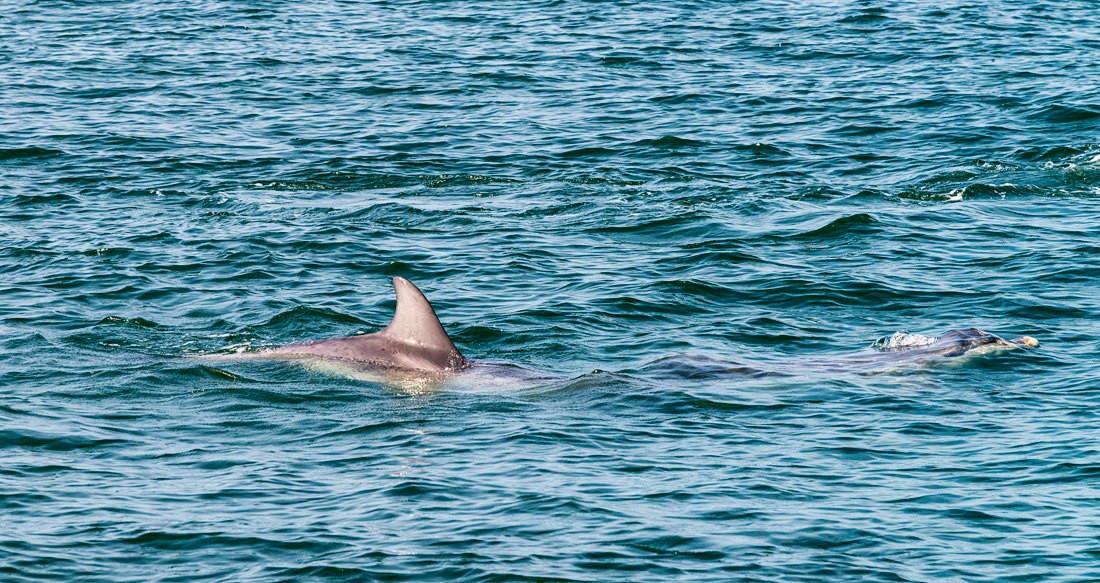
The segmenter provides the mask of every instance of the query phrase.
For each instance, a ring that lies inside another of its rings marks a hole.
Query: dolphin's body
[[[996,351],[1038,346],[1038,340],[1028,336],[1007,340],[996,335],[974,328],[968,328],[950,332],[938,338],[926,345],[901,349],[885,348],[880,348],[880,351],[891,351],[913,356],[931,356],[946,357],[978,355]]]
[[[949,332],[937,338],[898,333],[894,336],[910,337],[916,336],[919,341],[894,344],[890,342],[878,346],[874,349],[834,360],[834,363],[848,367],[872,370],[889,369],[894,366],[917,365],[938,361],[976,356],[1009,350],[1038,347],[1039,343],[1035,338],[1028,336],[1007,340],[997,335],[974,328],[968,328]]]
[[[353,377],[412,386],[428,385],[433,386],[453,385],[461,376],[478,385],[507,387],[545,384],[561,378],[520,366],[472,362],[463,357],[450,339],[426,297],[412,282],[400,276],[393,280],[397,301],[394,318],[383,330],[369,334],[291,344],[236,357],[267,359],[304,359]],[[839,357],[780,363],[773,372],[780,374],[797,374],[807,369],[826,369],[876,371],[911,364],[921,364],[954,357],[970,356],[1011,349],[1038,346],[1038,341],[1027,336],[1010,340],[973,328],[952,331],[937,338],[899,333],[895,334],[917,341],[889,342],[872,350]],[[763,373],[767,370],[749,367],[745,369]]]

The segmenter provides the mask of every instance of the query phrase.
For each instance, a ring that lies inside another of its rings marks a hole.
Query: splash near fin
[[[422,292],[410,281],[402,277],[395,277],[392,282],[396,293],[397,305],[393,319],[380,333],[393,341],[415,346],[427,351],[447,355],[453,366],[460,366],[464,359],[448,336],[429,302]]]

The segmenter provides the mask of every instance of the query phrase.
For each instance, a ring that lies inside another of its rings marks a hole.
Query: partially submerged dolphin
[[[968,328],[950,332],[938,338],[924,342],[897,347],[887,345],[877,348],[881,351],[901,352],[910,355],[922,355],[947,357],[984,354],[1001,350],[1036,347],[1040,344],[1037,339],[1029,336],[1024,336],[1008,340],[987,332],[974,328]]]
[[[462,370],[470,365],[453,344],[424,294],[410,281],[402,277],[395,277],[393,281],[397,302],[394,318],[383,330],[369,334],[292,344],[260,352],[258,356],[282,358],[322,358],[366,365],[379,368],[411,370],[441,373]]]
[[[872,350],[856,353],[833,361],[834,365],[839,364],[848,367],[862,368],[873,371],[880,370],[884,366],[921,364],[936,361],[983,355],[1002,351],[1038,347],[1039,341],[1031,336],[1023,336],[1009,340],[988,332],[975,328],[966,328],[949,332],[937,338],[899,332],[876,343]]]
[[[401,276],[392,279],[398,303],[392,321],[380,331],[363,335],[296,343],[252,353],[245,358],[298,359],[341,363],[358,372],[375,370],[385,373],[384,379],[419,382],[431,379],[438,381],[456,377],[453,373],[475,369],[481,371],[474,378],[510,378],[545,381],[556,380],[551,376],[519,366],[471,362],[462,356],[449,337],[428,300],[413,283]],[[1028,336],[1008,340],[974,328],[953,331],[936,338],[898,333],[872,350],[816,363],[824,368],[867,368],[874,370],[884,365],[919,363],[951,357],[978,355],[996,351],[1036,347],[1039,341]],[[799,361],[795,366],[814,365],[816,361]]]

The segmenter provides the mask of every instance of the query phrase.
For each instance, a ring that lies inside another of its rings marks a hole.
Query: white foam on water
[[[904,331],[898,331],[889,336],[879,339],[872,344],[872,347],[879,350],[891,350],[909,348],[931,345],[936,342],[936,338],[921,334],[911,333]]]

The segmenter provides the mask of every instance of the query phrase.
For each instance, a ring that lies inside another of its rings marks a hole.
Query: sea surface
[[[1092,0],[986,1],[414,1],[0,1],[0,581],[1082,581],[1100,578],[1100,6]],[[376,331],[393,316],[392,277],[407,276],[426,292],[455,343],[468,358],[530,373],[502,379],[486,373],[445,385],[381,382],[337,368],[224,357],[293,342]],[[935,336],[969,326],[1007,337],[1034,335],[1040,348],[867,369],[845,364],[897,332]]]

